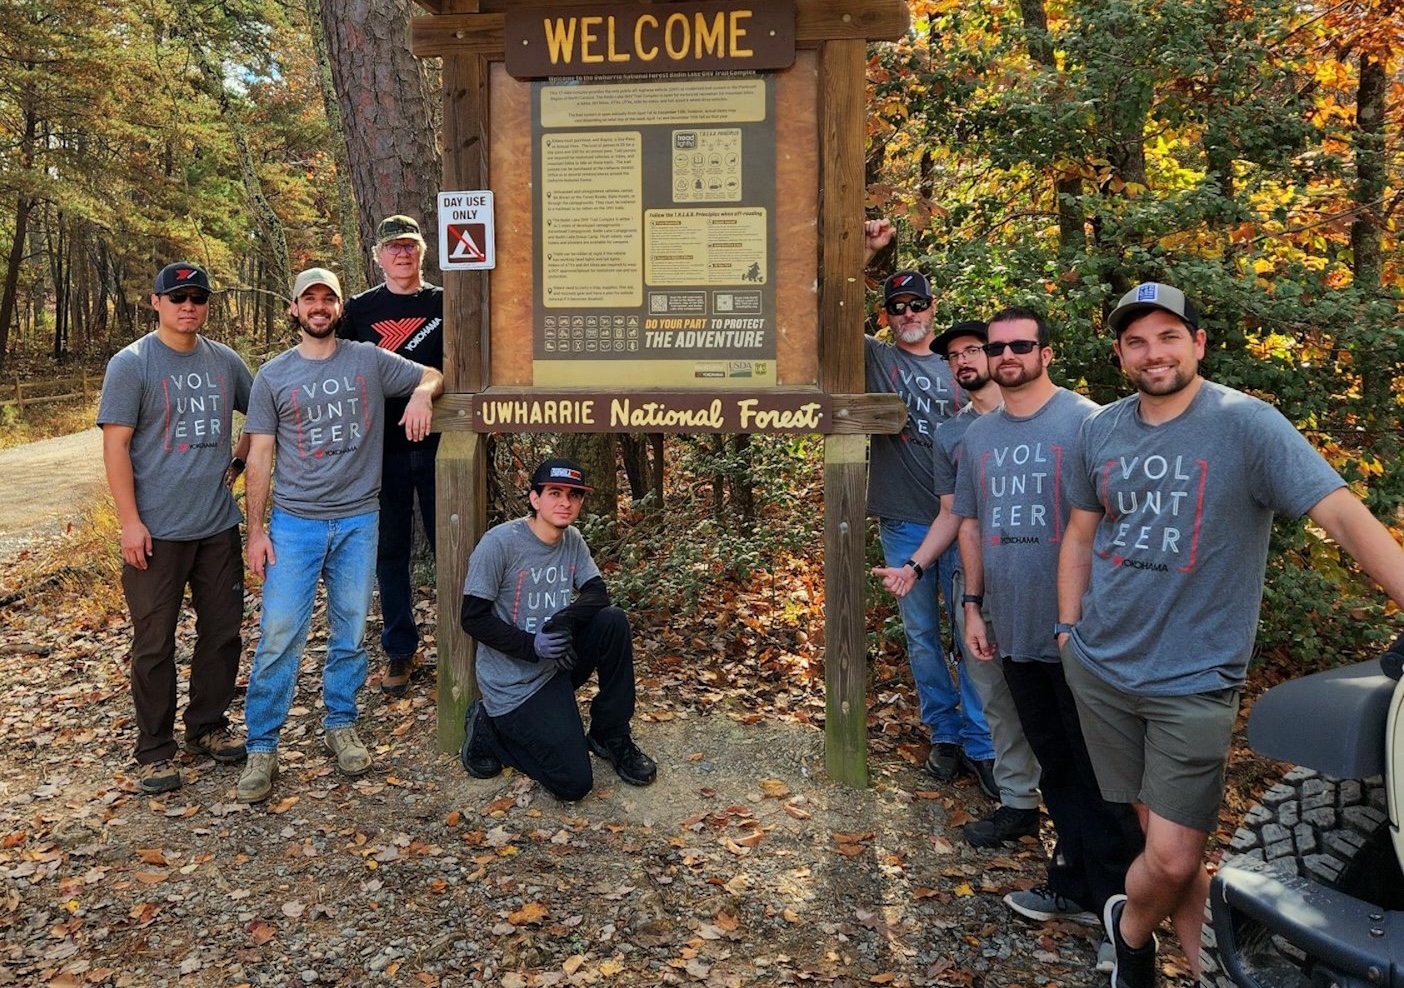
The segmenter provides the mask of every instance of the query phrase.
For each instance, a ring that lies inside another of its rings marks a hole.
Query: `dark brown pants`
[[[193,738],[229,724],[226,711],[234,695],[241,648],[240,630],[243,614],[243,559],[238,526],[204,539],[192,541],[154,540],[146,571],[123,565],[122,584],[132,618],[131,687],[138,733],[135,753],[137,762],[145,764],[173,758],[179,751],[173,734],[177,700],[177,679],[175,633],[187,584],[196,618],[196,639],[191,660],[188,703],[183,717],[186,735]]]

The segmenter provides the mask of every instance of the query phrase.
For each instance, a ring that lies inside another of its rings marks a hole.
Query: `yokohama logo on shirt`
[[[411,317],[402,319],[375,321],[371,327],[379,337],[378,346],[389,351],[413,350],[419,342],[440,325],[441,320],[437,318],[430,320],[420,317]]]

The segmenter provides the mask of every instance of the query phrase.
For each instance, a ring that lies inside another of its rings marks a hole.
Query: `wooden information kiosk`
[[[782,0],[531,4],[498,0],[417,0],[430,14],[411,23],[413,53],[443,59],[444,193],[492,190],[496,265],[489,271],[445,271],[445,396],[436,404],[435,427],[444,433],[438,455],[439,743],[444,751],[458,750],[464,711],[474,693],[470,641],[456,622],[467,559],[486,525],[484,435],[493,432],[805,432],[825,435],[826,764],[833,779],[866,785],[865,526],[866,434],[900,432],[907,412],[897,396],[863,394],[865,42],[898,38],[910,24],[905,0]]]

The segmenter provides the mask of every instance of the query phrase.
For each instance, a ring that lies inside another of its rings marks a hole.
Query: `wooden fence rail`
[[[4,385],[0,392],[0,406],[7,405],[23,406],[80,398],[86,400],[94,393],[96,381],[83,371],[78,377],[39,380],[27,383],[17,377],[12,384]],[[54,393],[41,393],[52,389],[69,389]]]

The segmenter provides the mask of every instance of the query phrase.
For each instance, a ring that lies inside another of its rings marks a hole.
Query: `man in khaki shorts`
[[[1210,882],[1202,864],[1207,835],[1216,825],[1229,742],[1256,630],[1273,516],[1308,516],[1353,556],[1396,602],[1404,595],[1404,552],[1297,430],[1267,403],[1199,376],[1207,339],[1195,308],[1178,288],[1148,282],[1129,291],[1109,317],[1117,358],[1137,392],[1090,415],[1082,425],[1067,482],[1071,511],[1059,558],[1057,632],[1067,680],[1076,698],[1087,746],[1105,798],[1135,805],[1146,835],[1145,849],[1126,873],[1126,895],[1108,899],[1102,917],[1116,952],[1112,988],[1148,988],[1157,980],[1155,927],[1169,917],[1197,980],[1203,910]]]

